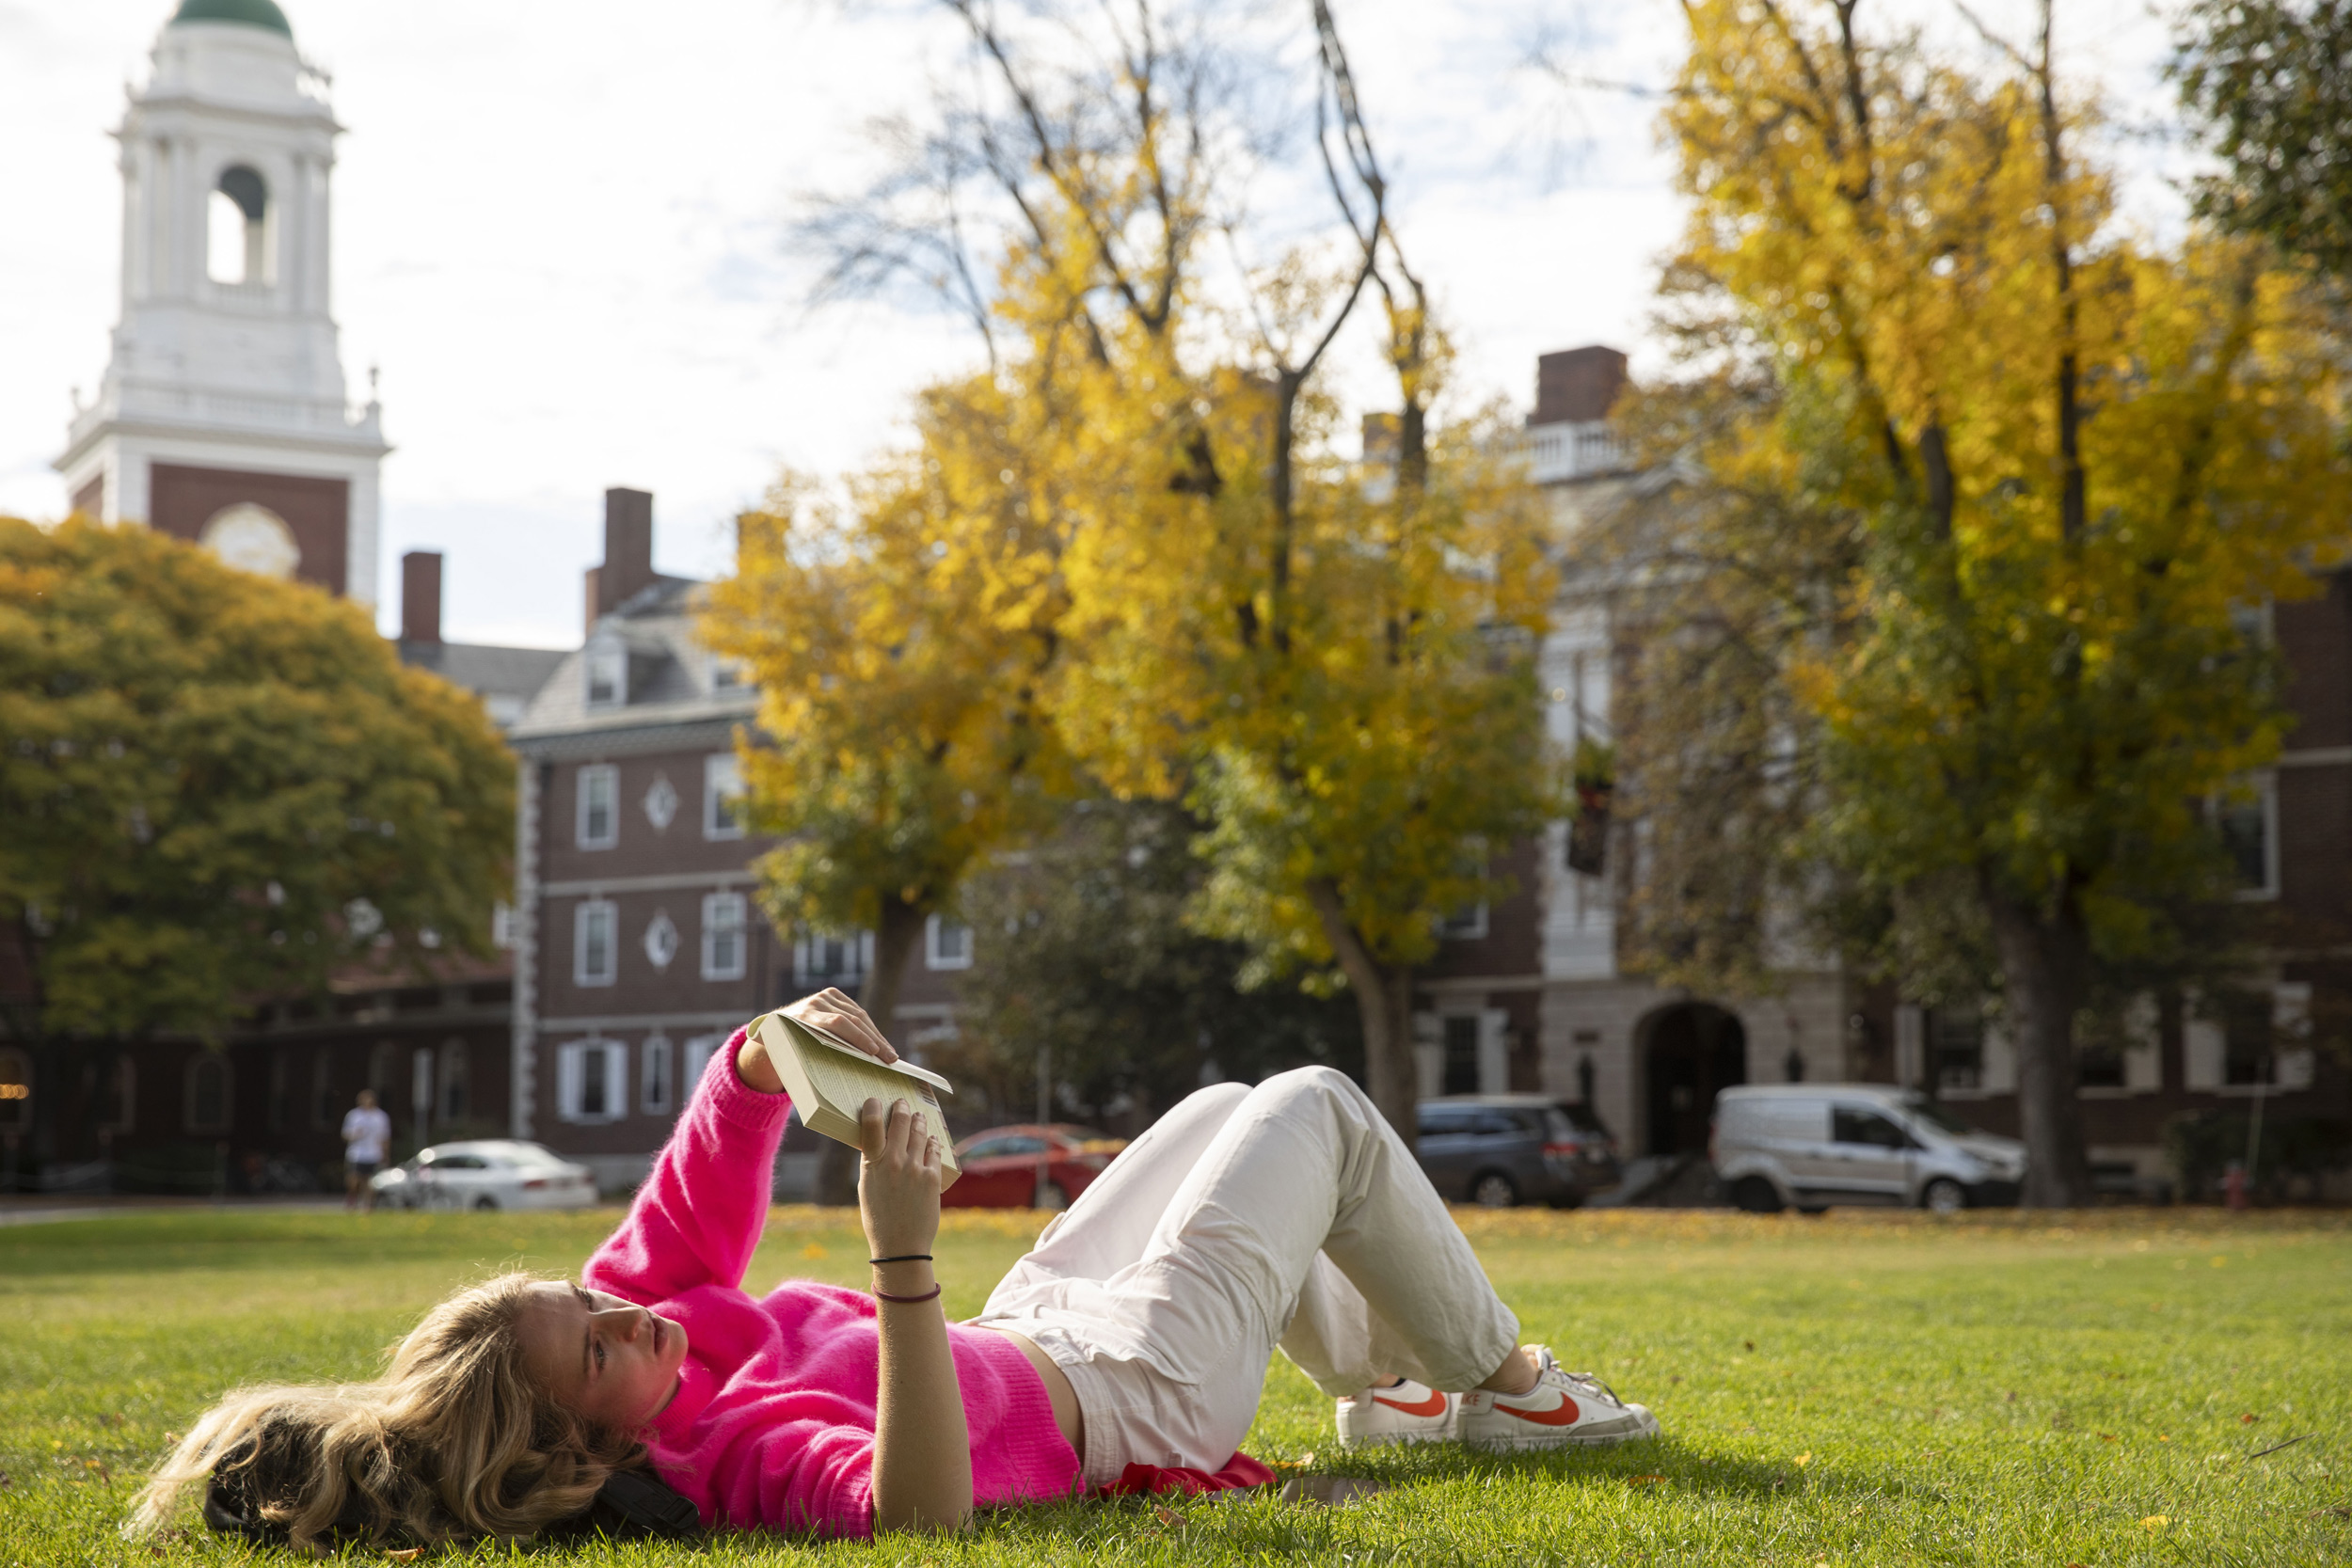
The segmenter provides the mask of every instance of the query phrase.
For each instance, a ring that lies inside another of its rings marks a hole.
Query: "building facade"
[[[1772,996],[1703,995],[1661,989],[1622,966],[1616,921],[1624,873],[1606,855],[1627,830],[1584,844],[1563,823],[1499,863],[1518,890],[1497,906],[1458,916],[1423,980],[1417,1023],[1425,1092],[1536,1090],[1591,1103],[1632,1154],[1673,1156],[1704,1152],[1713,1093],[1730,1084],[1810,1079],[1896,1083],[1937,1095],[1968,1119],[1998,1132],[2018,1130],[2016,1053],[1997,1017],[1975,1005],[1920,1006],[1896,986],[1863,985],[1828,959],[1789,967]],[[2352,1123],[2352,1086],[2341,1059],[2317,1046],[2314,1030],[2342,1034],[2352,1005],[2344,935],[2352,929],[2352,573],[2329,573],[2318,597],[2275,607],[2269,622],[2289,677],[2287,702],[2296,720],[2283,754],[2242,801],[2216,803],[2218,822],[2239,861],[2242,898],[2278,906],[2284,942],[2251,977],[2249,1000],[2219,1018],[2182,997],[2142,997],[2127,1020],[2122,1048],[2085,1053],[2081,1091],[2091,1167],[2112,1191],[2151,1193],[2174,1177],[2167,1130],[2185,1119],[2241,1123],[2258,1099],[2276,1127]],[[1607,420],[1625,380],[1625,356],[1603,347],[1543,356],[1527,441],[1534,479],[1548,490],[1561,540],[1673,477],[1632,472]],[[1581,737],[1611,742],[1612,688],[1627,631],[1612,584],[1586,580],[1566,572],[1540,661],[1552,737],[1570,755]]]

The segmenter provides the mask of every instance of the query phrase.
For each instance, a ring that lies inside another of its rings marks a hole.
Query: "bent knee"
[[[1202,1087],[1186,1096],[1172,1108],[1189,1108],[1202,1110],[1221,1110],[1227,1114],[1251,1092],[1250,1085],[1244,1082],[1229,1080]]]
[[[1332,1067],[1318,1065],[1290,1069],[1268,1078],[1259,1087],[1258,1092],[1271,1099],[1289,1101],[1306,1098],[1336,1097],[1352,1101],[1369,1102],[1361,1087],[1343,1072]]]

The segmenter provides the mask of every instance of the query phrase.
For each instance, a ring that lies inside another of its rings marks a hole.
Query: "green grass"
[[[1384,1480],[1389,1490],[1342,1509],[1280,1504],[1268,1496],[1069,1505],[990,1515],[969,1536],[837,1546],[730,1534],[695,1546],[609,1545],[530,1554],[539,1562],[654,1564],[822,1559],[843,1563],[1324,1562],[2262,1564],[2352,1561],[2352,1227],[2342,1215],[2230,1218],[2211,1212],[1934,1221],[1915,1216],[1563,1215],[1533,1211],[1462,1216],[1499,1287],[1535,1338],[1659,1411],[1665,1439],[1616,1449],[1502,1459],[1441,1447],[1359,1457],[1334,1452],[1328,1404],[1279,1359],[1248,1451],[1273,1462]],[[237,1380],[350,1377],[448,1287],[502,1266],[573,1270],[613,1221],[612,1212],[559,1216],[193,1212],[0,1229],[0,1564],[294,1561],[194,1532],[124,1544],[114,1529],[140,1473],[215,1391]],[[847,1214],[780,1209],[752,1274],[862,1281],[864,1247]],[[967,1316],[1033,1232],[1033,1214],[950,1214],[940,1250],[949,1310]],[[2307,1433],[2312,1439],[2260,1458],[2255,1450]]]

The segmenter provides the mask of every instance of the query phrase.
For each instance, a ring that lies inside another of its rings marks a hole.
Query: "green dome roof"
[[[292,40],[291,26],[284,13],[273,0],[183,0],[170,24],[194,22],[221,22],[241,24],[267,29]]]

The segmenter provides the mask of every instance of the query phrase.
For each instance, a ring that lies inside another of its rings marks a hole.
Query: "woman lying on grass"
[[[1301,1069],[1255,1086],[1223,1084],[1187,1098],[1120,1155],[997,1286],[979,1319],[946,1323],[930,1257],[939,1222],[940,1152],[903,1102],[865,1104],[860,1209],[873,1260],[873,1293],[794,1280],[755,1298],[739,1283],[760,1235],[788,1103],[763,1047],[741,1031],[713,1059],[624,1222],[572,1284],[509,1275],[459,1292],[428,1313],[373,1384],[236,1390],[195,1425],[143,1494],[132,1528],[154,1528],[186,1484],[210,1478],[208,1513],[299,1544],[357,1535],[414,1541],[525,1537],[581,1513],[614,1470],[646,1465],[692,1502],[704,1524],[863,1536],[876,1529],[961,1527],[976,1508],[1065,1497],[1118,1480],[1130,1463],[1213,1470],[1225,1466],[1254,1418],[1271,1354],[1278,1346],[1337,1401],[1342,1443],[1453,1438],[1503,1449],[1602,1443],[1655,1434],[1651,1414],[1527,1346],[1432,1187],[1361,1090],[1336,1070]],[[856,1004],[830,990],[788,1010],[887,1063],[897,1054]]]

